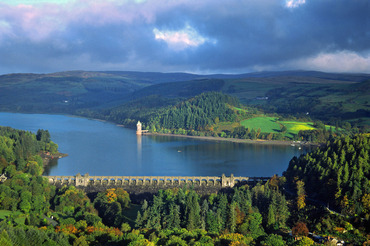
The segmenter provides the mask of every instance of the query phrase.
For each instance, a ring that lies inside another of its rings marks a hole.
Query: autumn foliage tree
[[[94,205],[103,219],[103,223],[104,222],[109,225],[118,227],[122,225],[123,219],[123,211],[129,207],[131,202],[129,195],[124,189],[120,188],[113,188],[111,189],[107,189],[105,192],[99,193],[94,201]]]
[[[297,222],[293,228],[292,229],[292,235],[295,237],[300,237],[307,236],[309,232],[309,231],[305,223],[303,222]]]

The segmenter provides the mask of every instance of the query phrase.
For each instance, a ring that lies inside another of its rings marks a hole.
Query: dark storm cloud
[[[253,6],[245,6],[241,9],[229,8],[224,9],[215,7],[205,15],[206,11],[202,9],[197,12],[192,11],[180,15],[189,17],[187,21],[192,21],[194,26],[198,26],[201,33],[217,40],[217,46],[205,45],[199,48],[198,52],[194,53],[189,52],[192,56],[179,60],[186,63],[194,59],[203,69],[219,69],[250,68],[256,66],[274,66],[297,59],[309,58],[321,54],[340,52],[345,50],[363,55],[368,57],[370,44],[369,27],[369,19],[368,14],[370,10],[368,1],[308,1],[303,5],[293,9],[287,8],[275,2],[275,4],[257,7]],[[171,22],[171,16],[167,16],[163,23]],[[170,62],[174,62],[176,58],[174,57]]]
[[[220,72],[244,72],[258,70],[297,69],[314,69],[326,71],[370,72],[370,13],[369,0],[349,0],[301,0],[281,1],[272,0],[250,1],[214,1],[209,0],[199,1],[119,1],[111,0],[100,3],[90,0],[81,0],[58,4],[18,5],[0,4],[0,73],[15,72],[49,72],[74,69],[97,70],[118,70]]]

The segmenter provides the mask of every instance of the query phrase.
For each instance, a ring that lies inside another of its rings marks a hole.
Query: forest
[[[351,216],[359,215],[369,220],[370,216],[370,164],[369,166],[370,134],[364,135],[357,135],[352,138],[348,137],[336,139],[327,143],[325,149],[318,149],[299,158],[295,157],[290,161],[289,166],[284,175],[293,184],[296,180],[300,180],[306,184],[306,190],[310,197],[317,199],[324,202],[341,211],[341,213]]]
[[[39,129],[36,134],[26,131],[16,130],[9,127],[0,127],[0,172],[14,173],[21,170],[32,174],[41,175],[43,171],[44,161],[40,155],[40,153],[56,154],[58,150],[58,145],[51,141],[50,137],[50,133],[46,130]]]
[[[217,122],[233,121],[236,119],[236,115],[231,108],[239,106],[239,102],[236,98],[219,93],[211,92],[210,93],[202,94],[184,102],[182,102],[170,108],[160,115],[151,118],[148,124],[149,129],[155,130],[157,124],[157,128],[172,129],[201,130],[205,130]]]
[[[352,127],[349,122],[336,121],[334,125],[325,125],[322,121],[311,119],[309,115],[302,116],[298,118],[290,115],[267,114],[255,107],[244,105],[235,97],[218,92],[207,92],[187,99],[175,98],[166,98],[161,96],[155,95],[136,100],[114,108],[98,111],[83,110],[78,113],[86,117],[103,119],[135,129],[137,121],[143,122],[143,128],[147,130],[151,133],[158,133],[187,135],[194,136],[207,136],[227,138],[247,139],[298,141],[322,143],[334,137],[369,131],[364,128]],[[258,123],[249,123],[259,119]]]
[[[4,127],[0,131],[0,171],[7,177],[0,185],[0,245],[314,245],[320,242],[330,246],[337,240],[343,240],[348,245],[360,245],[370,243],[369,204],[369,135],[367,134],[332,139],[324,146],[301,157],[292,159],[283,177],[273,176],[267,183],[245,184],[229,189],[222,189],[218,192],[200,195],[195,191],[194,187],[181,187],[162,190],[146,198],[133,201],[132,196],[122,187],[111,188],[95,193],[87,193],[83,190],[73,186],[57,187],[49,184],[47,180],[41,176],[43,165],[41,156],[43,152],[57,151],[57,144],[50,142],[50,134],[45,130],[39,130],[36,134]],[[335,204],[329,201],[334,197]]]

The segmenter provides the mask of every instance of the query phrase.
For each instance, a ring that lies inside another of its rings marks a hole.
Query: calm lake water
[[[61,159],[56,162],[45,171],[45,175],[76,175],[77,173],[93,175],[112,175],[116,176],[127,175],[141,175],[154,176],[158,175],[211,176],[218,176],[222,174],[240,176],[271,176],[275,174],[281,174],[286,169],[291,158],[306,152],[305,148],[299,151],[298,147],[273,145],[262,145],[198,140],[178,137],[158,136],[137,136],[134,130],[123,128],[110,123],[69,116],[59,115],[0,113],[0,125],[35,132],[39,129],[49,130],[52,140],[59,145],[59,151],[70,156]]]

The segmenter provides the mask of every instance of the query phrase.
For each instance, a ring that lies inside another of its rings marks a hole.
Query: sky
[[[302,70],[314,70],[327,72],[370,73],[370,0],[0,0],[0,74],[15,73],[45,73],[74,70],[109,71],[187,72],[203,74],[220,73],[243,73],[261,71]]]

